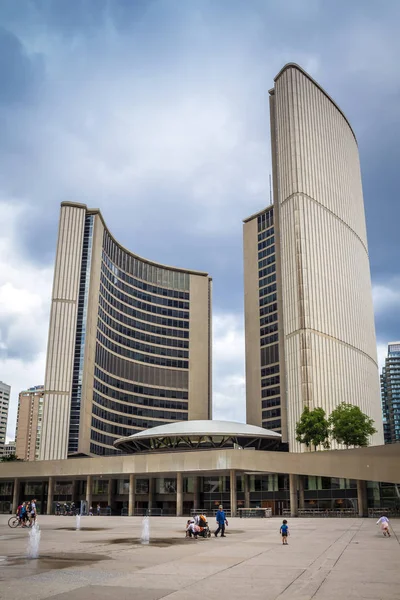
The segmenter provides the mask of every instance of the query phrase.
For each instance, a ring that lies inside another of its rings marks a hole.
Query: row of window
[[[124,402],[144,406],[169,409],[186,410],[188,409],[188,403],[159,397],[145,397],[129,394],[124,391],[116,390],[95,379],[94,382],[94,389],[103,395],[108,397],[110,404],[116,405],[117,403],[112,400],[115,399]],[[122,412],[130,412],[130,407],[125,404],[119,404],[120,408],[114,408]],[[127,410],[122,407],[126,406]]]
[[[268,421],[268,420],[262,422],[262,427],[268,429],[280,429],[281,427],[281,419],[274,419],[276,420],[272,420]]]
[[[268,256],[262,260],[259,260],[258,264],[258,268],[259,270],[264,268],[271,264],[276,262],[276,258],[275,254],[268,255]]]
[[[273,374],[279,373],[280,368],[279,364],[267,367],[261,369],[261,375],[262,377],[266,377]]]
[[[271,346],[261,347],[261,367],[265,367],[265,366],[279,362],[279,344],[275,344]]]
[[[189,364],[187,360],[177,360],[143,354],[138,352],[132,351],[125,347],[111,341],[107,338],[98,330],[97,333],[97,339],[102,345],[104,347],[119,355],[132,360],[160,366],[181,369],[189,369]]]
[[[189,348],[189,341],[186,339],[178,339],[167,337],[160,337],[144,333],[123,325],[118,321],[114,320],[99,307],[98,313],[103,322],[111,327],[118,332],[124,335],[141,341],[163,346],[168,346],[178,348]],[[188,332],[183,332],[179,331],[179,333],[186,333]]]
[[[279,417],[281,416],[281,409],[279,408],[274,408],[270,410],[266,410],[262,411],[262,417],[263,419],[267,419]]]
[[[274,273],[270,275],[259,280],[259,288],[261,288],[267,285],[276,281],[276,273]]]
[[[271,227],[261,233],[258,234],[258,242],[259,242],[274,234],[274,227]]]
[[[278,331],[278,323],[276,322],[272,322],[271,324],[261,328],[260,331],[260,336],[268,335],[269,334]],[[277,321],[277,314],[271,316],[274,317],[276,318],[273,320]]]
[[[272,236],[258,243],[258,249],[259,251],[269,247],[270,246],[275,243],[275,236]]]
[[[271,293],[276,291],[276,283],[272,283],[272,284],[259,290],[259,297],[262,298],[268,294],[272,294]],[[260,306],[262,306],[267,303],[270,303],[268,302],[263,301],[265,300],[260,301]]]
[[[169,369],[156,366],[133,362],[111,353],[97,342],[96,347],[96,365],[110,374],[116,377],[141,384],[165,388],[174,388],[184,390],[188,390],[188,370]]]
[[[276,292],[266,296],[259,301],[259,306],[262,307],[273,302],[277,302],[277,296]],[[264,312],[266,311],[262,308],[260,308],[260,316],[264,316],[262,315],[267,314],[271,311]]]
[[[137,288],[142,289],[151,293],[184,300],[189,300],[189,293],[183,291],[163,288],[149,284],[132,277],[126,273],[118,269],[112,262],[108,257],[106,253],[103,250],[103,260],[108,267],[112,270],[113,274],[118,276],[121,279]]]
[[[109,454],[115,454],[119,452],[113,446],[113,444],[119,436],[115,436],[113,437],[97,431],[91,429],[91,440],[111,447],[110,449],[114,450]],[[100,450],[99,454],[104,455],[106,454],[105,449],[97,446]],[[141,431],[141,429],[135,429],[137,430],[131,429],[130,435]],[[91,446],[92,448],[92,443]]]
[[[126,272],[147,282],[155,284],[163,287],[189,291],[190,281],[190,277],[189,273],[164,268],[144,261],[128,253],[114,242],[105,229],[103,241],[103,247],[110,260],[118,270],[119,268]]]
[[[100,319],[98,319],[98,329],[104,333],[107,337],[109,339],[129,348],[143,352],[163,356],[189,359],[189,354],[188,350],[182,350],[182,349],[159,346],[151,346],[125,337],[111,329]]]
[[[266,379],[262,379],[261,384],[262,388],[264,388],[270,386],[275,385],[280,383],[280,377],[279,375],[275,375]]]
[[[274,333],[274,334],[264,337],[260,339],[260,345],[263,346],[273,343],[278,341],[278,333]]]
[[[276,271],[276,263],[274,263],[260,270],[259,271],[258,275],[260,279]]]
[[[152,295],[148,293],[137,289],[118,279],[106,266],[103,261],[101,268],[102,274],[115,288],[120,289],[131,296],[147,302],[161,305],[189,310],[189,302],[181,300]]]
[[[108,303],[124,313],[142,320],[166,326],[177,328],[189,329],[189,321],[182,321],[158,316],[151,313],[138,311],[120,302],[113,296],[100,284],[100,294]],[[106,304],[102,304],[102,298],[100,297],[99,301],[104,309]]]
[[[163,308],[160,306],[146,303],[135,299],[118,290],[102,273],[101,278],[101,287],[105,287],[116,298],[128,305],[150,313],[163,315],[183,319],[189,319],[189,313],[184,311],[167,308]]]
[[[121,390],[129,393],[145,395],[158,398],[168,398],[182,400],[188,400],[188,392],[183,390],[175,390],[159,388],[148,387],[127,381],[123,381],[105,373],[97,367],[95,367],[95,377],[109,385]],[[107,395],[112,396],[111,392]],[[187,372],[182,374],[187,375]],[[123,400],[122,396],[120,399]]]
[[[275,396],[280,394],[280,386],[274,386],[276,387],[266,388],[262,389],[261,394],[262,398],[266,398]]]
[[[157,335],[164,336],[187,339],[189,338],[189,331],[182,329],[173,329],[162,327],[145,322],[135,320],[123,313],[116,310],[107,303],[101,296],[99,302],[99,315],[101,308],[117,322],[122,323],[129,326],[129,330],[139,330],[149,332]],[[179,322],[181,323],[180,327],[188,327],[187,322]],[[124,305],[120,305],[125,309]],[[104,314],[102,311],[101,315]]]
[[[258,224],[258,231],[260,232],[269,227],[271,227],[274,223],[274,210],[275,209],[271,208],[269,210],[258,216],[257,220]]]
[[[274,397],[276,398],[271,398],[264,400],[262,400],[262,407],[263,409],[268,408],[279,406],[281,405],[281,401],[280,397]]]
[[[139,430],[136,428],[150,428],[161,425],[165,425],[167,423],[164,421],[158,421],[154,420],[150,421],[141,419],[136,419],[136,423],[132,428],[118,426],[111,423],[102,421],[92,416],[91,425],[94,428],[103,432],[116,436],[114,440],[119,437],[129,436],[137,432]]]
[[[275,245],[273,245],[263,250],[258,252],[258,260],[260,260],[268,256],[274,255],[274,261],[275,259]]]
[[[276,320],[278,320],[277,309],[277,304],[276,302],[272,304],[263,308],[263,313],[264,317],[260,319],[260,325],[261,327],[267,324]],[[272,320],[271,316],[272,312],[277,314],[273,315],[274,318]]]
[[[140,421],[135,417],[150,417],[168,420],[187,420],[187,413],[177,413],[172,411],[147,409],[143,408],[139,408],[132,406],[125,406],[128,410],[123,411],[128,415],[135,415],[133,416],[126,416],[113,410],[109,411],[102,407],[105,404],[100,400],[104,400],[98,394],[94,393],[94,402],[92,406],[92,415],[108,421],[112,423],[116,423],[132,427],[137,427]],[[150,421],[150,425],[154,423],[154,421]]]

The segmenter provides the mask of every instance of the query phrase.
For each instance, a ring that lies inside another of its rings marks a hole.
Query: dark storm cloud
[[[21,1],[1,3],[2,20],[14,42],[10,46],[18,74],[4,73],[12,85],[5,93],[27,103],[40,69],[32,57],[40,53],[46,80],[42,87],[39,106],[10,116],[8,133],[0,143],[3,168],[0,185],[7,195],[27,203],[26,219],[21,223],[21,241],[30,260],[49,263],[54,255],[59,202],[73,200],[100,207],[114,235],[131,250],[158,261],[209,271],[213,275],[215,306],[239,312],[242,308],[242,278],[241,219],[269,204],[269,155],[268,90],[273,84],[273,77],[287,60],[300,63],[326,88],[350,119],[358,137],[362,166],[373,282],[393,282],[398,271],[397,140],[400,134],[397,62],[399,4],[393,1],[378,7],[377,2],[334,2],[287,0],[283,2],[195,1],[110,1]],[[378,313],[378,333],[400,328],[400,316],[392,308],[384,323]],[[150,224],[154,236],[142,235]],[[212,124],[206,135],[207,120]]]
[[[43,76],[43,67],[40,55],[28,56],[21,42],[14,33],[0,27],[0,106],[16,106],[24,104],[30,104],[34,98],[38,90],[40,78]]]

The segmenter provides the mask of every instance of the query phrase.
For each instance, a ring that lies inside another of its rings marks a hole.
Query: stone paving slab
[[[140,544],[141,518],[87,517],[81,519],[82,530],[73,530],[75,519],[66,517],[40,517],[41,536],[40,557],[36,560],[25,559],[29,531],[7,528],[8,515],[0,515],[0,600],[162,600],[219,600],[223,598],[246,600],[400,600],[400,521],[392,521],[394,535],[389,540],[380,534],[374,520],[363,519],[289,519],[289,546],[282,546],[279,534],[280,519],[231,519],[227,538],[196,540],[184,539],[185,519],[151,517],[151,543],[147,547]]]

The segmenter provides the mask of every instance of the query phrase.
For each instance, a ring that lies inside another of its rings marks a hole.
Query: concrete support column
[[[51,515],[52,513],[53,498],[54,488],[54,478],[51,476],[49,476],[48,484],[47,505],[47,515]]]
[[[128,513],[129,517],[134,515],[135,501],[135,494],[136,490],[135,487],[136,483],[135,479],[135,475],[131,474],[130,473],[129,482],[129,496]]]
[[[90,507],[92,504],[92,476],[90,475],[87,476],[86,493],[86,498],[88,513],[90,509]]]
[[[368,516],[367,497],[367,490],[366,481],[362,480],[357,480],[357,487],[358,509],[358,513],[359,517],[364,517]]]
[[[201,508],[200,505],[200,477],[196,476],[194,478],[194,488],[193,486],[194,501],[193,506],[194,510],[197,510]]]
[[[299,509],[304,509],[304,477],[305,476],[301,475],[298,477],[299,497]]]
[[[181,472],[178,472],[176,482],[177,480],[176,493],[176,516],[178,517],[182,516],[183,512],[183,476]]]
[[[154,482],[155,480],[153,478],[149,477],[149,484],[148,503],[148,509],[151,510],[153,504],[154,488]]]
[[[13,494],[12,511],[15,515],[18,507],[19,499],[19,479],[15,477],[14,481],[13,490]]]
[[[77,491],[76,493],[77,481],[75,480],[73,480],[72,485],[72,501],[75,502],[77,501]],[[80,497],[79,500],[78,506],[80,507]]]
[[[244,503],[244,507],[246,508],[250,508],[250,484],[249,475],[245,473],[244,478],[244,499],[245,497]]]
[[[289,478],[290,500],[290,507],[291,517],[298,517],[298,497],[297,493],[298,481],[298,476],[293,474],[289,474]]]
[[[237,490],[236,471],[234,470],[230,470],[230,494],[231,516],[235,517],[237,513]]]
[[[113,479],[109,479],[108,482],[108,493],[107,506],[111,508],[112,508],[113,498],[114,497],[113,488],[114,481]]]

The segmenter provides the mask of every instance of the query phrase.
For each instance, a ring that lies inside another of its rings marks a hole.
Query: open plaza
[[[132,600],[191,600],[204,599],[289,600],[386,599],[400,599],[400,520],[391,520],[392,536],[384,539],[374,519],[345,518],[329,519],[289,519],[289,545],[283,547],[279,534],[280,518],[248,519],[230,518],[225,538],[196,539],[185,538],[185,518],[150,517],[150,544],[141,545],[142,517],[81,517],[80,530],[75,530],[75,517],[39,516],[41,536],[38,559],[26,559],[29,531],[7,527],[8,515],[0,515],[0,598],[10,600],[36,600],[48,598],[60,600]],[[210,516],[212,530],[215,524]]]

